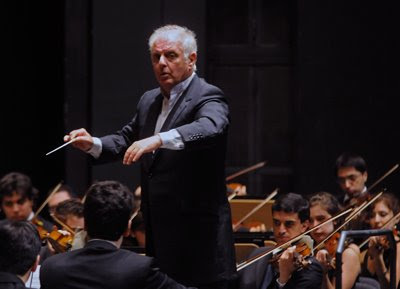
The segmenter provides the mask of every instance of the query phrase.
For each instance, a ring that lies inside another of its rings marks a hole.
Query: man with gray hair
[[[91,154],[98,163],[121,159],[126,166],[141,161],[141,184],[142,194],[141,209],[144,217],[146,230],[146,254],[156,257],[161,270],[185,285],[203,288],[227,288],[232,285],[236,275],[230,210],[226,195],[225,176],[225,158],[227,134],[229,123],[229,111],[227,102],[220,89],[207,83],[196,75],[197,45],[194,33],[187,28],[175,25],[167,25],[154,31],[149,40],[150,55],[154,73],[160,87],[146,92],[141,98],[137,106],[136,114],[131,121],[120,130],[112,134],[99,138],[92,137],[85,129],[74,130],[64,137],[65,141],[74,140],[73,146]]]

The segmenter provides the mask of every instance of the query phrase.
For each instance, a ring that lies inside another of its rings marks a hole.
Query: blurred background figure
[[[53,214],[55,209],[58,204],[66,200],[72,199],[77,197],[74,193],[71,187],[65,184],[63,184],[53,196],[49,199],[48,204],[48,208],[50,215]],[[51,193],[50,191],[49,194]]]
[[[67,225],[71,229],[75,231],[80,230],[84,228],[83,205],[80,200],[75,198],[76,199],[68,199],[63,201],[56,206],[54,210],[54,216],[63,223]]]

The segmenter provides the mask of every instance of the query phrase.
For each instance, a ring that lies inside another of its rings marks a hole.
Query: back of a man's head
[[[133,209],[133,195],[127,187],[116,181],[104,181],[95,183],[87,190],[86,197],[84,204],[84,211],[85,227],[90,238],[95,239],[103,239],[113,241],[117,241],[122,235],[126,229]]]
[[[272,208],[272,212],[280,212],[282,211],[286,213],[297,213],[299,218],[302,223],[309,220],[310,212],[309,202],[305,198],[298,194],[294,193],[287,193],[289,194],[282,195],[276,200]]]
[[[30,223],[26,221],[19,221],[19,222],[7,220],[0,221],[0,271],[22,276],[34,265],[41,248],[41,242],[36,228]]]

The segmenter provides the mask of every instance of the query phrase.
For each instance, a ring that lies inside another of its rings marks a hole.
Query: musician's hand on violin
[[[382,248],[381,244],[382,240],[382,237],[372,236],[369,241],[368,255],[373,259],[377,257],[382,254]]]
[[[316,258],[322,266],[324,271],[325,272],[329,271],[332,267],[331,265],[330,256],[327,250],[323,249],[322,249],[318,251],[316,255]]]
[[[282,283],[287,283],[295,269],[296,269],[294,257],[294,253],[296,248],[296,246],[292,246],[285,250],[282,254],[278,261],[279,265],[279,273],[280,271],[279,282]]]
[[[91,135],[83,128],[79,128],[81,129],[74,130],[69,133],[69,134],[64,136],[64,142],[67,142],[73,140],[72,144],[74,147],[86,152],[87,151],[91,149],[93,145],[93,139]]]
[[[46,243],[47,248],[49,251],[51,255],[55,255],[57,253],[56,251],[52,245],[48,240]]]
[[[125,153],[123,161],[124,166],[125,165],[129,165],[139,160],[144,153],[148,153],[153,151],[159,148],[162,144],[162,143],[161,139],[159,135],[156,135],[151,137],[140,140],[135,142],[129,147]]]

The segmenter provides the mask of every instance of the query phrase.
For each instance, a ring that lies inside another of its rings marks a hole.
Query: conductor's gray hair
[[[197,53],[197,45],[196,36],[194,32],[185,27],[180,26],[176,25],[167,25],[159,28],[154,31],[150,37],[148,43],[150,52],[156,40],[162,39],[167,39],[171,36],[175,36],[177,39],[182,45],[185,58],[188,59],[190,54],[194,52]]]

